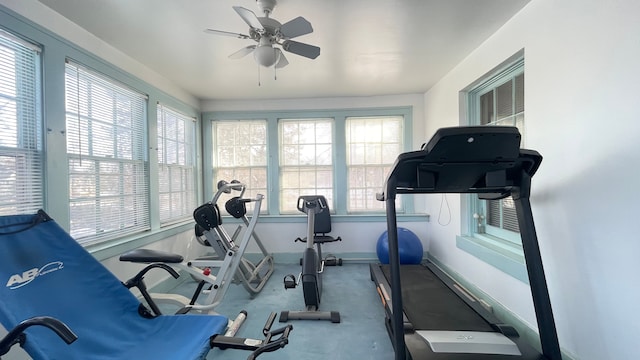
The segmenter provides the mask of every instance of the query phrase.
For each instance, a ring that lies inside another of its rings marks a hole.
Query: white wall
[[[422,141],[421,136],[424,124],[419,120],[423,118],[424,113],[423,98],[422,94],[405,94],[403,95],[373,96],[365,97],[344,97],[322,98],[292,99],[254,100],[249,101],[241,100],[203,100],[200,105],[201,112],[224,111],[256,111],[295,110],[349,109],[389,107],[400,106],[413,106],[414,129],[418,132],[415,136]]]
[[[637,341],[640,330],[640,291],[637,278],[640,249],[633,212],[640,199],[637,187],[640,161],[640,109],[637,105],[640,80],[640,21],[640,2],[635,0],[602,1],[598,0],[534,0],[470,55],[425,95],[425,113],[427,138],[439,127],[459,125],[459,91],[523,48],[525,53],[526,146],[539,151],[545,157],[532,185],[532,205],[562,348],[579,359],[637,359]],[[440,197],[432,196],[426,203],[433,220],[428,226],[431,253],[531,324],[536,324],[528,287],[456,248],[455,235],[461,233],[459,216],[447,227],[437,225]],[[460,203],[457,197],[451,197],[452,213],[459,214]]]

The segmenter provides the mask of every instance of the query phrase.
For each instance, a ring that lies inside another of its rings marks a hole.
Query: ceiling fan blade
[[[282,68],[288,65],[289,63],[286,58],[284,54],[281,50],[276,48],[277,55],[278,59],[277,63],[275,64],[275,68],[280,69],[278,68]]]
[[[279,31],[282,37],[289,39],[314,32],[311,25],[304,17],[298,17],[282,25],[281,26]]]
[[[248,46],[237,51],[230,55],[229,54],[229,58],[234,59],[239,59],[253,52],[256,47],[256,45],[250,45],[252,46]]]
[[[211,29],[205,29],[204,32],[211,34],[227,36],[239,38],[244,39],[248,39],[251,38],[247,35],[236,33],[229,32]]]
[[[255,13],[250,10],[243,7],[237,6],[233,6],[233,8],[246,23],[252,28],[256,30],[260,33],[264,32],[265,30]]]
[[[286,40],[282,45],[283,49],[286,51],[299,55],[309,58],[314,59],[318,57],[320,53],[320,48],[316,46],[311,45],[290,40]]]

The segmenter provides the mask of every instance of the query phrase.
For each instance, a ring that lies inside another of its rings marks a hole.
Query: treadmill
[[[385,323],[395,350],[395,360],[415,359],[452,360],[489,359],[504,360],[524,359],[529,360],[561,360],[561,354],[529,200],[531,179],[540,165],[542,157],[537,151],[520,149],[521,135],[516,127],[490,126],[440,128],[428,143],[424,144],[421,150],[403,153],[399,155],[386,178],[383,192],[376,195],[377,199],[386,202],[386,208],[389,248],[389,265],[370,264],[371,278],[375,283],[386,313]],[[418,265],[400,265],[399,261],[395,202],[397,194],[417,194],[422,193],[477,193],[480,199],[495,200],[510,196],[514,199],[541,343],[542,355],[525,341],[512,326],[503,323],[481,305],[477,300],[432,263],[427,261]]]

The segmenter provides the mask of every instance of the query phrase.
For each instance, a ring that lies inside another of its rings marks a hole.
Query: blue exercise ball
[[[397,228],[398,236],[398,248],[399,260],[401,264],[420,264],[423,256],[423,247],[421,242],[417,235],[408,229],[399,227]],[[376,249],[379,261],[383,264],[389,264],[389,254],[388,231],[384,231],[378,239]]]

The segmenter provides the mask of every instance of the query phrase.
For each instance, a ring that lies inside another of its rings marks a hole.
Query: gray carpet
[[[384,311],[374,285],[370,278],[368,264],[347,264],[337,267],[326,267],[323,276],[323,290],[320,311],[340,311],[341,323],[335,324],[329,321],[295,320],[289,322],[294,328],[289,339],[289,345],[275,352],[261,355],[258,359],[301,359],[305,360],[324,359],[393,359],[393,349],[384,325]],[[300,265],[276,264],[274,273],[262,291],[252,299],[242,285],[231,285],[222,304],[215,309],[219,313],[234,318],[242,309],[246,310],[249,316],[236,336],[261,339],[261,330],[270,313],[285,310],[304,310],[304,303],[301,285],[295,289],[285,290],[283,284],[284,275],[291,274],[299,275]],[[213,349],[206,359],[246,359],[250,352],[230,349],[225,350]],[[172,291],[190,297],[197,284],[193,281],[186,281]],[[276,319],[273,328],[283,325]]]

